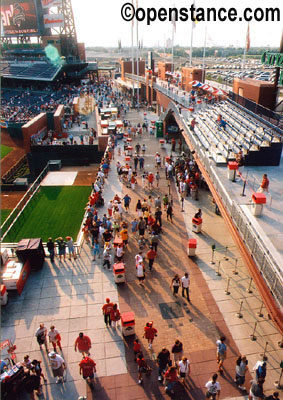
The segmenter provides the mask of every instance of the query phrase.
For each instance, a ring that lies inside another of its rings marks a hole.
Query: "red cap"
[[[108,298],[106,298],[106,302],[109,303],[110,301],[110,299]]]

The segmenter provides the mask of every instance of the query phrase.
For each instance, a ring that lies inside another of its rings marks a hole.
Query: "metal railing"
[[[1,226],[1,243],[14,226],[17,221],[27,206],[31,201],[34,197],[38,190],[42,181],[47,174],[49,170],[49,162],[41,173],[22,198]]]
[[[206,170],[225,207],[232,217],[233,222],[256,264],[267,285],[281,308],[283,305],[283,293],[282,289],[283,285],[283,275],[282,268],[273,257],[263,239],[255,230],[255,229],[237,203],[233,200],[230,197],[217,175],[212,160],[208,158],[203,149],[201,144],[189,129],[177,106],[172,102],[168,105],[168,109],[174,111],[175,115],[184,128],[183,134],[187,135],[195,150],[202,164]]]
[[[146,78],[144,76],[136,75],[128,73],[125,73],[125,77],[129,79],[131,79],[135,81],[137,81],[141,83],[145,83],[144,84],[146,83]]]

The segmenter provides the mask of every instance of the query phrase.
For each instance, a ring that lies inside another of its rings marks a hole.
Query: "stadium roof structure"
[[[3,78],[32,80],[41,81],[47,81],[49,82],[53,81],[60,71],[63,65],[55,65],[42,62],[36,62],[31,64],[24,63],[8,64],[1,69],[1,75]]]

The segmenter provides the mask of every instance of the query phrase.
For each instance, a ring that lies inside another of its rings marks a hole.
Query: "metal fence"
[[[178,106],[171,102],[168,108],[174,111],[177,118],[182,124],[184,129],[183,134],[186,134],[193,145],[194,149],[207,172],[224,205],[232,217],[233,222],[245,244],[253,258],[259,270],[271,292],[281,308],[283,305],[283,293],[282,289],[283,285],[283,275],[282,270],[275,259],[273,257],[266,245],[246,216],[239,205],[234,201],[230,199],[229,195],[217,175],[213,161],[208,158],[199,142],[189,129],[183,117],[179,112]]]

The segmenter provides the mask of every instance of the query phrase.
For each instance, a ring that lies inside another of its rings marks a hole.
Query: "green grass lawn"
[[[1,144],[1,159],[2,159],[14,149],[12,148]]]
[[[56,238],[60,236],[65,237],[69,235],[76,240],[85,210],[84,209],[91,191],[91,188],[87,186],[42,186],[26,208],[4,240],[4,242],[17,242],[24,238],[41,238],[46,242],[49,236]]]
[[[6,219],[11,212],[13,210],[9,209],[1,209],[1,226],[2,224]]]

